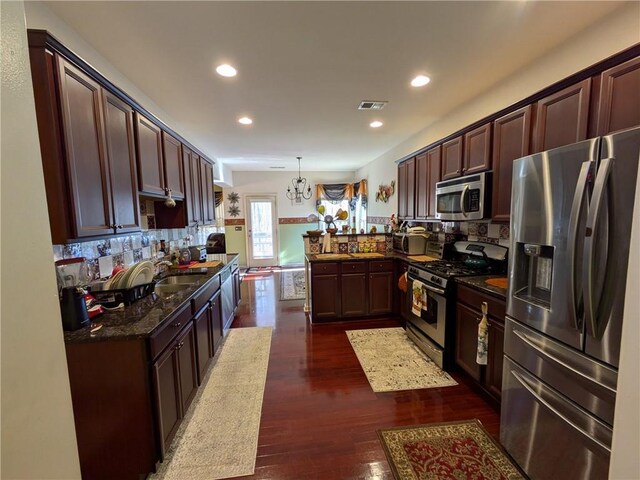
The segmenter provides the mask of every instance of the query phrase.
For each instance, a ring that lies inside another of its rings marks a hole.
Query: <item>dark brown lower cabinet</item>
[[[157,409],[159,417],[159,423],[161,443],[161,450],[163,457],[176,431],[182,418],[194,398],[198,385],[196,350],[196,342],[193,323],[188,323],[181,333],[154,364],[153,368],[157,392]]]
[[[333,274],[314,274],[312,266],[312,277],[311,281],[312,299],[312,314],[314,319],[332,318],[339,317],[341,312],[340,305],[339,275],[337,273]]]
[[[164,454],[165,447],[169,445],[180,423],[181,415],[181,403],[179,387],[179,375],[178,358],[176,352],[175,345],[166,351],[153,365],[154,376],[157,393],[157,407],[161,440],[161,450]]]
[[[480,318],[477,312],[461,304],[457,304],[456,309],[456,335],[455,358],[457,365],[473,378],[476,382],[481,380],[481,375],[480,366],[476,362],[478,331],[478,325]]]
[[[211,306],[208,302],[194,318],[194,325],[196,337],[197,349],[199,383],[202,383],[203,379],[212,357],[213,357],[212,344],[213,326],[211,316]]]
[[[503,367],[504,325],[496,321],[489,321],[488,330],[488,362],[484,384],[488,391],[497,399],[501,398],[502,377]]]
[[[343,273],[341,276],[341,312],[343,317],[356,316],[362,316],[366,315],[368,311],[367,306],[367,273]]]
[[[455,361],[458,367],[476,381],[478,386],[494,400],[500,402],[501,396],[503,357],[505,301],[497,297],[458,284],[458,289],[456,310]],[[488,303],[488,348],[487,365],[480,365],[476,363],[478,328],[482,315],[482,302]]]
[[[369,272],[369,314],[375,315],[391,313],[393,310],[393,271],[388,271],[384,272]]]
[[[375,260],[353,260],[341,262],[311,262],[311,309],[313,321],[336,320],[343,318],[360,318],[384,315],[393,313],[396,300],[394,284],[395,280],[394,275],[394,260],[390,259]]]

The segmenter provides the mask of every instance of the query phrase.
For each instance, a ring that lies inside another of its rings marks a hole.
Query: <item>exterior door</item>
[[[252,267],[269,266],[277,266],[278,262],[278,251],[276,213],[276,195],[263,195],[259,196],[246,196],[246,206],[248,266]]]

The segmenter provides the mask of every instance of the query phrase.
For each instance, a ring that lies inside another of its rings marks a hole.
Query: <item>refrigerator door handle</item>
[[[586,196],[588,179],[590,174],[593,170],[595,163],[594,161],[585,161],[582,165],[578,178],[575,195],[573,200],[569,222],[568,239],[568,247],[567,256],[569,260],[569,281],[570,303],[569,310],[574,322],[575,330],[581,330],[582,326],[578,314],[576,305],[577,301],[577,295],[575,283],[575,263],[576,261],[575,254],[580,216]]]
[[[545,399],[536,391],[535,386],[530,384],[530,381],[525,378],[519,373],[511,369],[510,373],[536,400],[540,404],[545,407],[571,427],[594,443],[603,450],[606,455],[609,456],[611,452],[610,447],[595,437],[594,432],[590,433],[574,423],[565,415],[558,408],[550,403],[552,398],[551,393],[547,395],[549,399]]]
[[[597,307],[594,303],[594,281],[595,245],[595,237],[597,232],[598,222],[604,196],[613,166],[613,158],[607,158],[602,160],[596,177],[592,199],[586,225],[585,236],[583,266],[583,282],[584,294],[585,318],[588,334],[595,338],[599,338],[599,332],[597,322]]]
[[[465,210],[465,206],[464,203],[466,195],[469,190],[469,186],[465,185],[461,194],[460,199],[460,209],[462,214],[466,217],[468,216],[468,212]]]
[[[614,395],[616,394],[616,389],[600,381],[596,378],[592,377],[558,358],[547,350],[534,339],[529,337],[527,334],[519,331],[512,332],[525,343],[538,352],[542,356],[555,363],[561,367],[572,372],[581,377],[599,386]]]

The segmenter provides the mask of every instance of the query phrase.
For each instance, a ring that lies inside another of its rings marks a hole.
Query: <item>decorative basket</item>
[[[327,228],[326,231],[327,233],[332,234],[336,234],[338,230],[337,228]]]
[[[309,236],[319,236],[323,233],[319,230],[310,230],[306,232]]]

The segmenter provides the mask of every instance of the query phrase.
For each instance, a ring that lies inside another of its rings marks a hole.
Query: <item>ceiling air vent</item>
[[[285,169],[285,166],[271,166],[268,168],[273,169]]]
[[[363,101],[358,105],[358,110],[381,110],[387,105],[388,101]]]

